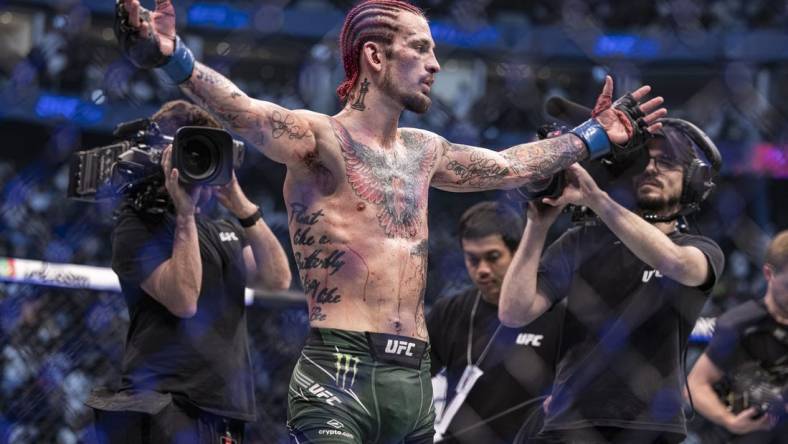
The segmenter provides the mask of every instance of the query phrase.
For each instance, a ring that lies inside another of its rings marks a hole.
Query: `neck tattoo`
[[[359,96],[355,102],[350,107],[356,110],[363,111],[366,109],[364,102],[365,97],[368,91],[369,81],[365,78],[362,83]]]

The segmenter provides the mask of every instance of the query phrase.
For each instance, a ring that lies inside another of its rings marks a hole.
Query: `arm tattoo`
[[[457,189],[491,189],[521,186],[527,183],[547,178],[583,158],[587,151],[583,142],[573,134],[515,146],[496,154],[484,149],[457,144],[451,144],[443,150],[448,160],[441,172],[447,176],[442,178],[442,182],[447,185],[455,185]]]
[[[308,132],[306,129],[302,130],[299,125],[296,124],[292,115],[287,113],[283,115],[278,110],[274,110],[269,117],[272,129],[272,136],[274,139],[278,139],[286,134],[289,140],[304,138]]]
[[[489,158],[482,150],[473,150],[468,157],[469,161],[464,163],[456,160],[452,160],[447,164],[447,168],[457,177],[456,184],[461,185],[466,185],[478,188],[488,188],[500,185],[509,174],[510,170],[508,167],[498,164],[495,159]]]
[[[353,140],[346,128],[334,119],[329,119],[340,146],[346,166],[348,182],[356,195],[363,200],[379,207],[377,218],[386,235],[391,238],[414,238],[424,222],[423,212],[426,205],[426,195],[430,175],[436,160],[436,151],[427,143],[427,138],[402,132],[403,141],[407,148],[407,155],[398,157],[379,150],[374,150],[363,144]]]
[[[242,135],[255,145],[263,146],[265,142],[262,132],[262,123],[259,115],[249,109],[247,98],[233,83],[203,64],[197,63],[195,67],[195,74],[183,84],[182,90],[199,105],[208,110],[222,121],[227,128]]]
[[[184,83],[182,90],[199,105],[208,110],[222,121],[227,129],[240,134],[253,144],[259,147],[263,147],[267,141],[263,131],[269,124],[271,128],[271,138],[276,139],[284,137],[290,140],[300,140],[306,137],[313,137],[312,131],[308,128],[303,128],[297,122],[293,115],[283,110],[275,109],[269,112],[254,106],[250,98],[241,91],[229,80],[205,65],[197,63],[192,77]]]
[[[587,151],[585,145],[578,137],[571,135],[565,135],[525,145],[519,145],[503,151],[502,155],[508,160],[510,167],[515,176],[533,181],[545,179],[575,163],[583,158]]]

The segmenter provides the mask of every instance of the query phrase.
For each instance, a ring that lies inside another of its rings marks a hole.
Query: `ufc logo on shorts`
[[[657,276],[655,277],[660,278],[664,276],[657,270],[647,270],[643,272],[642,282],[646,283],[650,281],[652,277]]]
[[[354,382],[357,371],[357,368],[360,361],[358,357],[354,357],[348,354],[340,353],[334,353],[337,359],[335,364],[336,366],[336,383],[343,389],[348,387],[352,387]],[[351,374],[349,386],[348,383],[348,374]]]
[[[308,388],[308,391],[319,398],[326,398],[325,400],[329,405],[333,406],[337,403],[341,403],[341,400],[337,397],[331,392],[326,389],[319,384],[315,383]]]
[[[516,344],[521,345],[530,345],[534,347],[541,347],[541,342],[544,336],[535,334],[526,333],[522,333],[517,336],[516,340]]]
[[[411,342],[405,341],[388,339],[387,344],[385,348],[385,352],[391,354],[402,355],[404,350],[404,355],[412,357],[413,355],[412,350],[416,344]]]
[[[239,241],[238,236],[237,238],[236,233],[232,232],[220,232],[219,235],[221,241],[224,242],[235,241]]]

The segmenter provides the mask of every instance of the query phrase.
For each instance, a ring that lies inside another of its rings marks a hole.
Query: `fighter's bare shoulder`
[[[439,135],[426,130],[415,128],[404,127],[398,129],[400,138],[405,145],[409,148],[417,148],[421,149],[426,148],[437,150],[439,155],[442,155],[452,145],[446,139]]]

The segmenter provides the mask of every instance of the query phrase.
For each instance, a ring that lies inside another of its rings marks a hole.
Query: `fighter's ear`
[[[382,45],[368,40],[362,47],[362,58],[367,66],[374,72],[380,72],[383,68],[383,60],[385,56]]]

